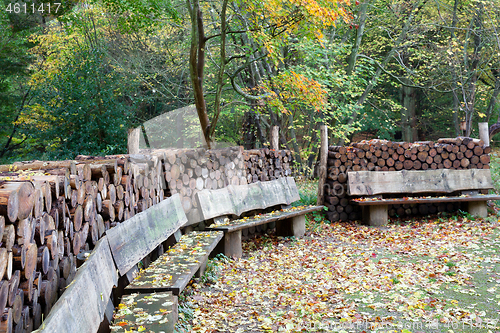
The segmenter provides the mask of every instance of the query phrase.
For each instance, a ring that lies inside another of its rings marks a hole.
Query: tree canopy
[[[317,151],[319,124],[326,123],[330,128],[331,142],[340,144],[359,137],[359,133],[390,139],[413,141],[463,134],[473,135],[476,121],[496,122],[499,117],[500,69],[500,10],[494,0],[458,1],[397,0],[337,1],[315,0],[244,0],[215,2],[202,0],[90,0],[68,3],[57,14],[41,13],[30,15],[4,10],[0,13],[0,158],[4,161],[37,158],[65,158],[80,154],[103,154],[125,152],[127,130],[163,113],[195,103],[206,142],[225,141],[251,148],[266,146],[271,126],[280,126],[280,144],[294,151],[295,160],[306,168],[312,166]],[[462,120],[467,125],[465,134],[459,131]]]

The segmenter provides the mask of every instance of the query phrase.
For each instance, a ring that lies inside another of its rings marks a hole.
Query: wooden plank
[[[50,314],[44,321],[41,326],[36,332],[41,332],[48,333],[52,332],[65,333],[79,332],[94,333],[98,330],[101,320],[100,310],[97,302],[98,294],[93,286],[96,281],[92,280],[100,277],[92,275],[88,269],[82,269],[59,299],[51,310]]]
[[[262,192],[264,195],[263,199],[265,203],[265,207],[270,207],[283,204],[289,205],[289,199],[286,194],[286,190],[285,186],[288,187],[288,183],[282,181],[281,179],[271,181],[267,182],[259,182],[262,189]]]
[[[213,224],[207,229],[214,230],[220,230],[226,232],[232,232],[243,229],[272,222],[274,222],[289,219],[296,216],[303,215],[311,212],[318,211],[322,210],[324,206],[313,206],[300,209],[293,207],[284,211],[279,211],[261,215],[258,215],[252,218],[248,219],[241,219],[223,222],[218,224]]]
[[[88,269],[83,269],[77,273],[77,275],[67,290],[68,294],[62,297],[66,298],[73,318],[76,325],[72,332],[78,331],[81,332],[97,332],[104,313],[104,309],[101,309],[98,301],[101,297],[100,292],[95,287],[91,287],[97,282],[94,280],[99,279],[99,275],[96,275]]]
[[[179,194],[176,194],[166,199],[107,231],[108,239],[112,254],[121,276],[126,274],[131,268],[171,235],[180,227],[188,221],[181,204]]]
[[[139,152],[139,148],[140,138],[142,133],[141,131],[141,127],[136,127],[138,128],[133,128],[128,130],[128,139],[127,146],[128,154],[138,154]]]
[[[68,332],[74,332],[78,327],[76,323],[74,318],[71,313],[70,306],[67,299],[63,296],[66,294],[66,290],[64,294],[63,294],[52,308],[49,315],[44,320],[39,328],[32,332],[40,333],[44,333],[59,332],[63,333]]]
[[[177,297],[173,296],[171,292],[161,292],[163,293],[140,294],[135,294],[123,296],[120,304],[115,313],[115,319],[110,328],[111,332],[138,332],[142,331],[147,332],[174,332],[176,320],[177,304]],[[140,317],[137,313],[141,313]]]
[[[125,293],[133,293],[138,292],[142,293],[149,292],[172,291],[174,295],[178,295],[185,287],[203,262],[207,260],[209,255],[223,237],[223,232],[194,232],[183,235],[178,243],[155,261],[146,269],[141,272],[125,289]]]
[[[496,200],[500,200],[500,195],[474,195],[472,196],[463,196],[443,197],[421,198],[394,198],[369,200],[363,201],[359,201],[351,200],[351,203],[356,205],[363,206],[379,205],[388,204],[410,204],[425,203],[448,202],[458,202],[481,201]]]
[[[207,220],[218,216],[225,215],[236,215],[236,210],[231,199],[231,194],[228,187],[216,190],[208,190],[206,189],[201,191],[196,194],[198,202],[198,207],[200,207],[200,215],[203,220]]]
[[[402,170],[402,171],[377,172],[366,171],[348,172],[348,195],[370,195],[396,193],[423,193],[427,192],[448,193],[461,190],[474,189],[488,189],[493,188],[491,176],[489,169],[476,169],[460,170],[441,169],[437,170],[413,171]]]
[[[106,236],[104,236],[98,243],[86,261],[79,269],[74,279],[53,307],[50,313],[41,326],[36,332],[56,332],[60,333],[69,332],[87,332],[92,333],[97,332],[100,324],[104,318],[106,306],[108,304],[113,286],[118,284],[118,276]]]
[[[214,190],[203,190],[197,193],[198,207],[200,207],[200,214],[204,221],[219,216],[230,215],[241,215],[242,213],[257,209],[262,209],[282,204],[289,204],[300,199],[296,185],[293,177],[284,177],[272,181],[262,182],[258,182],[246,185],[230,185],[225,188]]]
[[[286,191],[285,194],[287,197],[287,204],[290,204],[296,201],[300,200],[300,198],[298,190],[295,181],[293,177],[288,177],[279,179],[285,184],[286,181],[286,186],[284,187]]]
[[[112,292],[113,287],[118,285],[118,276],[117,269],[114,263],[110,248],[108,241],[108,236],[102,237],[96,245],[96,246],[86,261],[78,270],[76,276],[85,272],[91,277],[93,284],[87,288],[94,288],[97,298],[93,301],[97,304],[99,311],[100,321],[104,320],[104,314]]]
[[[267,207],[265,198],[269,197],[269,193],[262,190],[260,181],[255,183],[244,185],[232,185],[228,186],[228,190],[235,210],[235,215],[240,215],[244,212],[257,209],[263,209]]]

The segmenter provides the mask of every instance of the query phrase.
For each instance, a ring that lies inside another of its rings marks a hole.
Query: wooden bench
[[[112,301],[112,297],[120,283],[139,262],[178,230],[187,220],[181,205],[179,195],[177,194],[136,215],[113,228],[106,231],[106,235],[101,238],[82,266],[78,268],[75,277],[55,304],[47,317],[36,332],[47,333],[98,332],[101,328],[104,332],[113,319],[114,305]],[[175,315],[176,298],[172,294],[170,300],[173,305],[171,309]],[[165,328],[164,332],[172,332]],[[152,292],[143,296],[150,296]]]
[[[227,256],[238,258],[242,256],[241,238],[243,229],[265,224],[275,222],[278,235],[301,237],[305,232],[305,214],[323,209],[323,206],[304,207],[300,209],[289,207],[291,203],[300,199],[294,179],[288,177],[266,182],[258,182],[246,185],[230,185],[226,188],[215,190],[204,190],[197,193],[198,206],[203,219],[209,223],[209,230],[224,231],[224,238],[222,252]],[[263,215],[256,215],[239,219],[234,219],[235,216],[240,216],[245,213],[270,209],[282,209],[286,209]]]
[[[494,188],[489,169],[474,169],[460,170],[440,169],[438,170],[412,171],[348,171],[348,196],[363,196],[351,202],[362,207],[363,220],[367,225],[380,226],[388,223],[388,205],[446,202],[467,202],[467,210],[470,214],[481,217],[487,217],[487,209],[486,200],[500,200],[500,195],[485,195],[480,192]]]
[[[123,297],[114,316],[115,320],[111,326],[113,332],[137,331],[140,326],[150,332],[173,332],[177,318],[177,297],[186,286],[194,275],[200,276],[204,273],[209,255],[223,237],[223,232],[193,232],[181,236],[180,228],[187,222],[178,194],[176,194],[173,206],[163,207],[162,211],[152,215],[161,216],[161,223],[147,219],[131,224],[129,220],[110,230],[108,236],[117,267],[122,276],[126,276],[129,283],[122,291]],[[159,245],[166,242],[169,235],[174,244],[146,268],[139,271],[136,266],[138,262]],[[141,309],[141,316],[134,313],[136,309]],[[140,306],[133,302],[142,302]]]
[[[120,304],[115,313],[115,321],[110,327],[111,332],[174,332],[176,321],[177,323],[177,299],[173,296],[171,292],[162,292],[158,293],[139,293],[123,296]]]
[[[186,286],[194,275],[199,276],[203,275],[209,255],[223,237],[223,233],[219,231],[209,232],[200,232],[194,231],[190,233],[183,235],[177,243],[145,269],[140,271],[134,279],[125,289],[126,294],[136,293],[170,291],[177,296]]]

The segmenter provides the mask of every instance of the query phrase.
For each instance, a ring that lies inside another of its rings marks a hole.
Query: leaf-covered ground
[[[236,261],[221,258],[210,262],[208,272],[199,280],[189,286],[180,297],[180,321],[177,326],[179,332],[436,332],[500,332],[500,228],[498,212],[486,219],[474,219],[466,214],[430,216],[412,220],[393,221],[385,228],[374,228],[351,223],[326,223],[317,215],[308,215],[308,231],[303,239],[286,238],[266,235],[244,242],[244,258]],[[304,182],[297,183],[301,196],[300,204],[315,204],[317,182]],[[500,178],[500,150],[492,152],[491,170],[497,191]]]
[[[409,222],[393,223],[382,229],[343,223],[330,224],[311,219],[306,237],[297,239],[264,235],[244,243],[244,257],[237,261],[220,259],[213,262],[207,276],[188,287],[181,299],[181,320],[178,331],[207,332],[337,332],[500,332],[500,238],[499,225],[496,218],[474,219],[465,214],[444,216]]]

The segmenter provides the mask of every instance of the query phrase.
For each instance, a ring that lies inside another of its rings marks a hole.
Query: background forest
[[[0,163],[17,160],[73,158],[77,154],[96,155],[126,153],[127,130],[168,111],[195,103],[205,136],[211,140],[229,142],[249,148],[266,146],[271,125],[280,125],[280,144],[294,151],[296,162],[311,166],[316,157],[320,123],[327,123],[330,128],[330,140],[335,144],[372,137],[409,141],[427,140],[458,135],[473,135],[478,121],[498,122],[500,106],[500,4],[497,0],[370,0],[363,2],[320,0],[183,0],[105,0],[71,1],[49,7],[47,2],[15,2],[3,0],[0,15]]]

